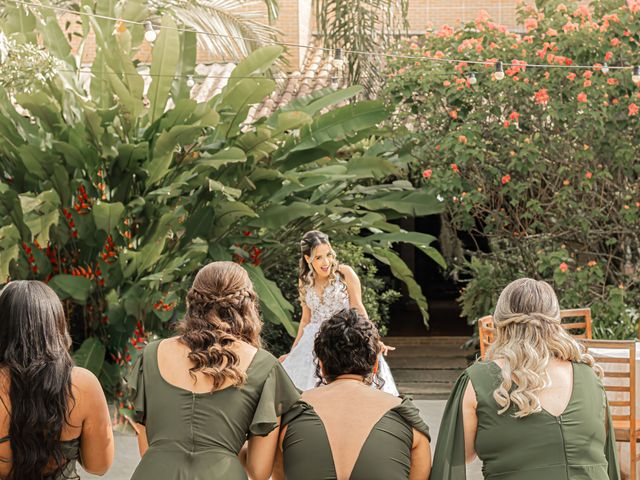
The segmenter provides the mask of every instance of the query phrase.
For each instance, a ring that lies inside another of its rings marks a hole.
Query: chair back
[[[560,315],[562,320],[567,319],[583,318],[581,321],[566,322],[562,321],[562,327],[566,329],[570,334],[576,338],[585,339],[592,339],[591,312],[590,308],[582,308],[578,309],[571,309],[561,310]],[[488,347],[494,340],[495,331],[492,315],[488,315],[478,319],[478,327],[480,347],[480,353],[481,359],[485,358],[486,351]]]

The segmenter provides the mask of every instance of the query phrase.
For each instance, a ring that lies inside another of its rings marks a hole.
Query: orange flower
[[[608,84],[613,86],[618,84],[619,83],[617,79],[615,78],[608,78],[607,81]]]
[[[628,112],[629,116],[635,116],[639,114],[640,109],[637,104],[633,103],[631,103],[628,108]]]
[[[562,262],[559,266],[559,270],[564,273],[568,270],[569,267],[568,266],[565,262]]]
[[[518,121],[520,117],[520,115],[519,113],[514,111],[515,112],[511,112],[510,116],[509,114],[509,119],[513,121]]]
[[[591,179],[593,174],[591,173],[593,172],[587,171],[585,174],[585,178],[587,179]]]
[[[427,169],[425,170],[424,170],[422,175],[423,177],[423,178],[427,179],[431,178],[432,174],[432,169]]]
[[[598,263],[594,260],[590,260],[587,264],[588,267],[593,267]]]
[[[613,57],[613,53],[611,51],[607,51],[604,57],[605,61],[610,61]]]
[[[443,82],[443,86],[445,87],[449,87],[451,84],[451,82],[447,80]]]
[[[574,81],[576,77],[576,74],[572,72],[567,75],[567,79],[571,80],[569,81]]]
[[[583,75],[586,80],[587,78],[587,80],[591,78],[593,74],[593,71],[589,70],[586,70]]]
[[[577,101],[582,103],[586,103],[587,101],[587,95],[583,92],[582,92],[577,95]]]
[[[511,123],[507,120],[506,119],[503,123],[504,128],[509,128],[510,124]]]
[[[568,179],[564,179],[563,181],[563,185],[565,186],[569,186],[570,185],[570,181]]]
[[[583,87],[587,88],[591,86],[592,84],[593,83],[589,80],[585,80],[583,83]]]
[[[452,163],[450,166],[453,171],[457,173],[459,173],[459,167],[456,165],[458,164]]]
[[[534,94],[535,102],[538,104],[546,105],[548,102],[550,97],[549,97],[547,89],[542,89],[537,92]]]
[[[621,40],[617,38],[613,38],[610,43],[610,44],[612,47],[616,47],[620,45],[621,41]]]
[[[538,27],[538,23],[536,19],[531,17],[524,20],[524,28],[528,31],[539,28]]]
[[[453,119],[457,119],[458,117],[458,113],[456,109],[452,109],[454,110],[449,111],[449,116]]]
[[[463,144],[467,144],[468,142],[468,140],[466,136],[464,135],[459,135],[458,137],[458,141]]]
[[[505,175],[504,175],[501,180],[502,185],[504,185],[510,182],[511,180],[511,178],[509,174]]]

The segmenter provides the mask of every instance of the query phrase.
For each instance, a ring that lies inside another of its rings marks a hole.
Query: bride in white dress
[[[313,351],[314,340],[321,324],[341,310],[348,308],[354,308],[367,317],[361,296],[361,286],[359,278],[352,268],[337,262],[335,253],[331,247],[328,236],[318,230],[305,233],[301,241],[301,253],[299,281],[300,300],[302,305],[302,315],[298,332],[290,353],[279,357],[285,369],[297,387],[302,390],[308,390],[317,386],[316,367]],[[377,375],[383,382],[382,391],[398,396],[398,392],[393,377],[384,357],[380,355]],[[381,345],[384,353],[394,348]]]

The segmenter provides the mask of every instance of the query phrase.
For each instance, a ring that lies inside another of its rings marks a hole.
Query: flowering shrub
[[[395,127],[417,162],[411,176],[438,195],[445,205],[444,226],[458,233],[459,245],[444,245],[457,275],[470,279],[460,298],[464,313],[471,322],[490,311],[501,288],[512,279],[525,275],[551,280],[559,294],[563,308],[591,306],[594,313],[594,327],[597,337],[633,337],[638,322],[640,254],[640,84],[633,83],[633,66],[640,65],[640,1],[595,0],[590,7],[571,2],[546,1],[518,7],[519,22],[526,32],[516,34],[494,23],[485,14],[456,31],[449,26],[399,45],[400,52],[413,57],[430,57],[427,61],[409,57],[391,62],[386,97],[396,108]],[[504,79],[498,79],[494,62],[504,62]],[[467,60],[461,64],[436,60],[450,58]],[[467,63],[487,60],[489,65]]]

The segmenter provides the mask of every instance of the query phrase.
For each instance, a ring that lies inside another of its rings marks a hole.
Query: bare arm
[[[244,464],[246,472],[251,480],[268,480],[272,474],[278,441],[280,429],[276,428],[272,432],[265,436],[253,436],[249,437],[246,453],[241,456],[241,460]]]
[[[431,452],[430,443],[427,437],[422,433],[413,428],[413,436],[414,438],[411,453],[411,464],[409,480],[423,480],[429,478],[431,470]]]
[[[148,440],[146,432],[146,428],[144,424],[137,423],[133,421],[127,417],[127,419],[130,423],[137,435],[137,441],[140,454],[141,458],[145,454],[148,449]]]
[[[109,411],[105,396],[98,379],[89,371],[81,368],[74,368],[74,378],[77,388],[76,400],[83,413],[82,429],[80,436],[80,462],[83,468],[89,473],[97,475],[104,475],[112,464],[114,456],[114,442]]]
[[[279,437],[278,444],[276,451],[275,463],[271,479],[274,480],[285,480],[284,464],[283,457],[283,451],[282,446],[285,434],[286,434],[287,426],[286,424],[281,430]]]
[[[474,460],[476,456],[475,445],[475,440],[477,432],[478,421],[476,409],[477,407],[477,398],[471,380],[469,380],[464,394],[462,407],[465,443],[465,460],[468,463]]]
[[[297,335],[292,345],[291,349],[295,348],[303,334],[305,327],[309,324],[311,317],[311,311],[303,300],[301,300],[302,311],[302,315],[300,321],[298,330]],[[287,354],[280,356],[279,360],[282,362],[286,358]]]

